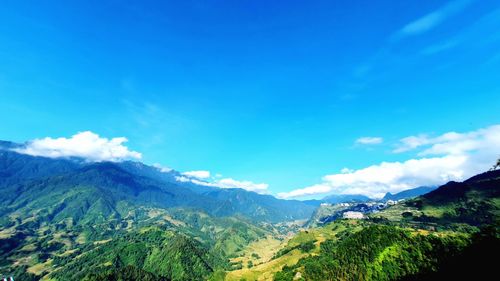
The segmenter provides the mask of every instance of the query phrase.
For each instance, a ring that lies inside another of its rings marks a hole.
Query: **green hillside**
[[[275,235],[280,230],[268,222],[287,216],[290,208],[305,216],[310,208],[305,210],[293,207],[300,203],[284,201],[241,190],[229,190],[212,195],[216,190],[194,185],[185,185],[175,181],[176,172],[163,173],[154,168],[135,162],[113,163],[88,163],[75,159],[54,159],[28,156],[0,149],[0,196],[4,199],[0,211],[0,271],[18,276],[18,280],[54,279],[59,280],[96,280],[127,276],[142,276],[149,279],[200,280],[209,278],[216,271],[222,272],[230,267],[229,258],[239,255],[248,244],[268,235]],[[260,209],[260,214],[255,214],[254,208]]]
[[[500,171],[492,171],[476,176],[461,183],[451,182],[431,192],[368,215],[364,220],[341,220],[342,205],[320,205],[313,214],[314,204],[283,200],[238,189],[221,189],[177,182],[177,172],[162,173],[153,167],[134,162],[112,163],[88,163],[75,159],[52,159],[28,156],[0,150],[0,196],[4,199],[0,211],[0,272],[16,276],[16,280],[293,280],[402,280],[437,279],[454,274],[454,268],[460,265],[461,274],[467,274],[465,263],[481,268],[486,274],[493,268],[485,257],[497,252],[499,239],[499,206]]]
[[[441,280],[445,277],[486,276],[495,272],[494,261],[489,257],[494,256],[500,248],[500,234],[498,221],[499,209],[500,171],[492,171],[474,177],[462,183],[451,182],[429,193],[404,203],[393,206],[372,215],[366,220],[356,221],[338,220],[325,226],[302,232],[290,240],[315,241],[329,237],[307,254],[302,254],[295,264],[281,264],[279,271],[274,274],[273,280]],[[275,254],[278,257],[300,248],[299,244],[289,242]],[[474,271],[475,267],[482,268],[480,272]],[[353,223],[359,227],[352,227]]]

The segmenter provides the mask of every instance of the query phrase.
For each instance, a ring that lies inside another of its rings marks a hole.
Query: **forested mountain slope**
[[[490,171],[471,178],[461,183],[450,182],[426,194],[369,214],[362,220],[346,220],[338,216],[323,223],[321,227],[299,229],[316,208],[317,202],[288,201],[239,189],[224,189],[177,179],[183,174],[173,170],[165,171],[137,162],[112,162],[90,163],[79,158],[63,159],[28,156],[11,150],[19,145],[7,142],[0,142],[0,194],[3,203],[0,207],[0,271],[14,276],[19,280],[238,280],[361,280],[402,280],[441,279],[445,276],[466,276],[472,272],[466,265],[481,269],[480,275],[494,272],[493,260],[486,258],[499,251],[500,171]]]
[[[251,242],[267,235],[280,235],[278,229],[271,224],[310,216],[314,208],[299,201],[288,201],[239,189],[224,189],[177,180],[181,173],[174,171],[165,171],[137,162],[109,162],[91,163],[79,158],[50,158],[25,155],[12,150],[20,145],[3,141],[0,146],[0,195],[2,202],[0,209],[0,272],[14,275],[17,280],[37,280],[43,277],[58,280],[98,280],[123,276],[133,276],[153,280],[202,280],[231,268],[228,258],[235,255]]]
[[[274,275],[275,280],[441,280],[451,278],[464,279],[488,278],[496,275],[496,266],[493,258],[500,249],[499,211],[500,207],[500,170],[483,173],[462,182],[450,182],[427,194],[370,215],[368,219],[359,221],[339,220],[320,228],[323,231],[307,230],[313,241],[330,237],[315,247],[308,256],[302,258],[296,263],[287,265]]]
[[[314,207],[295,200],[280,200],[268,195],[258,194],[241,189],[225,189],[176,180],[180,173],[173,171],[163,172],[157,168],[134,162],[114,163],[110,162],[96,163],[88,163],[80,159],[56,159],[30,156],[14,152],[14,151],[0,147],[0,194],[5,201],[0,212],[6,214],[11,210],[22,208],[22,211],[33,211],[37,207],[59,205],[56,212],[60,212],[70,205],[85,213],[85,209],[92,207],[103,211],[103,216],[123,215],[122,207],[136,205],[167,208],[180,206],[199,209],[216,216],[228,216],[240,214],[257,221],[266,221],[275,222],[307,218],[313,211]]]

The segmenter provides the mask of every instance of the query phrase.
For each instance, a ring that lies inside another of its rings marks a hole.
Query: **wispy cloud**
[[[169,144],[179,138],[186,132],[192,128],[192,124],[188,119],[184,118],[180,115],[175,113],[162,104],[154,101],[146,101],[134,99],[124,99],[120,102],[126,111],[127,120],[124,123],[123,120],[113,120],[113,124],[127,124],[119,128],[140,144],[141,148],[148,148],[155,147],[162,149],[161,147]]]
[[[158,163],[154,163],[156,164],[153,164],[153,167],[157,168],[160,172],[167,173],[172,171],[173,169],[169,167],[166,167]]]
[[[292,191],[278,194],[280,198],[291,198],[324,194],[334,192],[344,194],[362,194],[373,197],[381,197],[387,192],[397,192],[419,186],[442,184],[450,180],[463,180],[473,175],[487,170],[500,155],[500,124],[464,133],[449,132],[436,137],[430,137],[425,134],[407,137],[400,140],[395,152],[415,152],[417,157],[401,162],[385,162],[356,170],[352,170],[345,168],[339,173],[324,176],[321,183]]]
[[[128,159],[139,159],[142,157],[141,153],[130,150],[123,144],[128,141],[126,137],[120,137],[109,139],[101,137],[97,134],[90,131],[84,131],[76,134],[69,138],[52,138],[48,137],[41,139],[36,139],[28,142],[24,148],[16,149],[16,152],[37,156],[41,156],[53,158],[66,157],[80,157],[92,162],[109,161],[120,161]]]
[[[229,189],[232,188],[237,188],[262,194],[269,194],[268,189],[269,185],[265,183],[255,183],[251,181],[245,180],[237,180],[230,178],[220,178],[223,176],[217,174],[216,177],[210,177],[210,173],[207,171],[195,171],[198,172],[208,172],[208,177],[206,173],[201,174],[197,173],[195,174],[203,176],[203,178],[193,176],[193,174],[189,175],[185,173],[181,176],[177,177],[176,180],[180,182],[190,182],[198,185]]]
[[[241,181],[235,180],[231,178],[225,178],[223,179],[217,180],[216,183],[219,187],[226,188],[239,188],[259,193],[267,193],[267,188],[268,190],[269,185],[265,183],[254,183],[250,181]]]
[[[424,33],[433,29],[452,16],[460,12],[466,8],[473,0],[456,0],[450,2],[446,5],[416,20],[411,22],[406,25],[398,32],[396,36],[400,38],[408,36],[418,35]]]
[[[488,59],[487,60],[485,63],[485,65],[492,65],[496,63],[500,62],[500,52],[499,52],[495,54]]]
[[[190,171],[182,173],[182,174],[186,176],[193,177],[200,179],[205,179],[210,178],[211,175],[209,171],[204,170],[201,170],[197,171]]]
[[[409,136],[401,139],[397,145],[397,147],[392,151],[395,153],[399,153],[408,151],[413,150],[421,146],[425,145],[429,143],[429,137],[424,134],[420,134],[422,135],[413,136]]]
[[[426,47],[420,52],[424,55],[432,55],[451,49],[458,45],[458,42],[454,40],[450,40],[448,41],[447,41],[432,45]]]
[[[425,32],[433,28],[439,24],[443,19],[443,15],[439,12],[433,12],[415,21],[408,24],[401,29],[400,33],[402,36],[406,36],[413,35]]]
[[[489,127],[465,133],[449,132],[435,137],[431,137],[427,135],[412,136],[401,139],[397,147],[394,151],[396,153],[404,152],[419,149],[418,156],[436,155],[461,155],[469,153],[477,153],[482,151],[493,154],[500,152],[500,125],[495,125]]]
[[[383,138],[379,137],[360,137],[362,138],[358,138],[355,142],[355,144],[368,145],[379,144],[383,142]]]

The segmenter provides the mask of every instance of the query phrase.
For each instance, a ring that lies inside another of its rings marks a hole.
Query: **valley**
[[[386,281],[499,280],[498,255],[500,251],[500,0],[358,1],[325,0],[313,1],[200,1],[131,0],[77,1],[6,1],[0,2],[0,281]]]
[[[0,270],[20,280],[249,280],[327,280],[333,276],[348,280],[409,280],[423,276],[440,276],[450,270],[450,254],[457,262],[486,262],[482,256],[499,245],[498,229],[500,206],[500,171],[491,171],[471,178],[461,183],[451,182],[422,195],[402,199],[377,201],[361,197],[326,198],[315,202],[286,201],[242,190],[221,189],[176,181],[175,170],[166,173],[140,163],[88,163],[74,160],[33,157],[4,150],[0,152],[2,174],[0,192],[4,203],[0,209]],[[471,261],[462,254],[479,248],[478,259]]]

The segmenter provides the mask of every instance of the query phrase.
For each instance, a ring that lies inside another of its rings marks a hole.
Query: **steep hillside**
[[[179,181],[180,172],[165,171],[136,162],[112,162],[90,163],[80,159],[56,159],[24,155],[10,150],[15,144],[3,142],[0,151],[0,196],[3,200],[0,209],[0,272],[12,274],[18,280],[37,280],[43,277],[58,280],[113,280],[126,277],[143,278],[147,280],[199,280],[206,279],[229,268],[228,258],[240,255],[248,244],[263,237],[276,235],[285,228],[276,228],[270,223],[308,217],[314,208],[297,201],[288,201],[239,189],[223,189]]]
[[[206,279],[213,273],[216,268],[222,268],[226,264],[223,258],[210,253],[201,243],[185,236],[160,229],[152,228],[141,231],[118,235],[112,241],[103,241],[99,247],[94,247],[82,252],[76,259],[60,258],[56,257],[53,261],[53,265],[63,267],[49,275],[59,280],[81,280],[85,278],[89,280],[100,280],[100,276],[107,275],[126,266],[131,266],[152,273],[158,277],[177,280],[199,280]]]
[[[500,170],[496,170],[480,174],[460,183],[456,182],[450,182],[429,193],[408,202],[406,205],[416,208],[424,214],[418,218],[421,221],[431,221],[444,223],[449,222],[462,222],[474,225],[478,225],[495,223],[499,223],[500,213]]]
[[[2,142],[0,146],[0,195],[4,201],[0,209],[0,271],[16,276],[18,280],[209,280],[271,280],[396,280],[441,279],[452,274],[454,266],[468,264],[489,264],[485,257],[496,252],[499,246],[500,184],[500,171],[492,171],[475,176],[461,183],[451,182],[423,195],[394,205],[377,202],[362,203],[370,198],[359,196],[335,196],[324,199],[348,204],[323,204],[319,201],[302,202],[293,200],[284,200],[239,189],[224,189],[188,181],[179,181],[180,173],[174,170],[163,170],[136,162],[111,162],[91,163],[78,159],[55,159],[23,155],[11,150],[17,144]],[[360,211],[369,208],[363,220],[344,220],[341,215],[346,210]],[[409,196],[425,190],[421,188],[393,196]],[[309,218],[315,208],[314,214],[303,229],[305,218]]]
[[[332,205],[328,204],[321,204],[315,211],[305,225],[305,227],[315,227],[320,226],[340,218],[342,218],[342,213],[348,208],[340,204],[336,204]]]
[[[104,219],[111,216],[123,216],[127,206],[142,206],[167,208],[180,206],[199,209],[216,216],[229,216],[239,214],[255,220],[275,222],[307,218],[315,208],[299,201],[289,200],[280,200],[268,195],[262,195],[240,189],[223,189],[176,180],[180,173],[173,171],[163,172],[157,168],[134,162],[113,163],[109,162],[99,163],[88,163],[80,159],[55,159],[29,156],[0,148],[0,193],[5,201],[0,209],[0,213],[6,215],[10,212],[17,211],[26,214],[50,206],[53,210],[49,210],[49,217],[58,215],[55,213],[79,219],[90,209],[102,214]],[[70,208],[80,214],[69,215]]]
[[[35,157],[17,153],[13,151],[4,149],[0,145],[0,187],[4,186],[13,185],[29,180],[34,179],[64,174],[75,170],[80,166],[79,161],[70,160],[68,159],[62,159],[54,160],[43,157]]]
[[[382,201],[392,200],[397,201],[395,200],[407,199],[423,195],[432,191],[436,189],[438,187],[433,187],[421,186],[423,187],[419,187],[407,190],[402,191],[398,193],[393,194],[391,193],[386,193],[384,197],[383,196]]]
[[[290,241],[321,241],[318,246],[309,252],[293,252],[296,248],[288,242],[275,255],[277,259],[290,253],[299,257],[298,262],[282,264],[277,272],[273,269],[268,271],[274,272],[274,280],[440,280],[451,278],[483,279],[496,274],[494,260],[490,258],[500,249],[500,231],[499,227],[500,171],[491,171],[471,178],[461,183],[451,182],[442,186],[431,192],[401,204],[397,204],[369,215],[365,220],[350,220],[340,219],[320,227],[309,229],[294,236]],[[260,268],[266,268],[266,264],[261,264]],[[356,224],[357,228],[349,227]]]
[[[468,245],[467,237],[457,236],[449,236],[445,238],[440,238],[428,235],[413,234],[410,230],[400,230],[391,226],[369,226],[358,232],[350,234],[338,241],[328,240],[322,243],[319,254],[301,259],[295,266],[287,267],[275,275],[275,280],[292,280],[297,276],[309,280],[395,280],[437,268],[450,256],[456,255]]]

